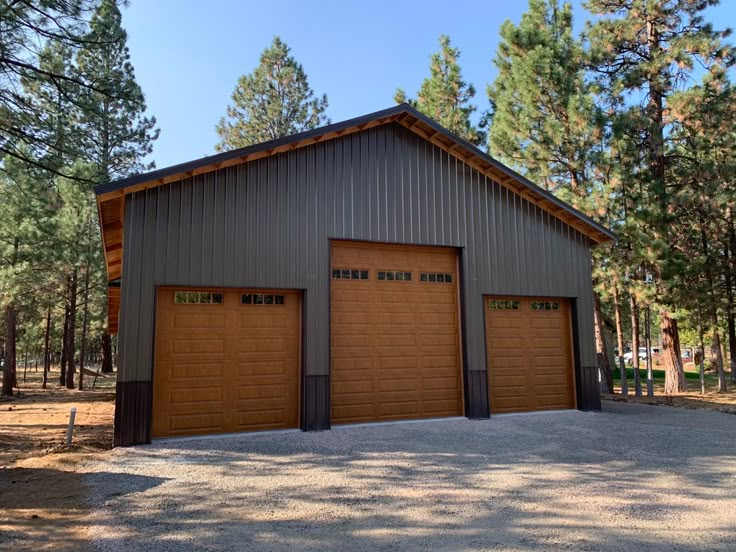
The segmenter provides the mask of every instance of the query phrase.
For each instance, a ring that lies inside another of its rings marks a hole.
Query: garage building
[[[336,424],[460,416],[486,418],[496,413],[575,408],[592,411],[600,408],[594,345],[590,247],[616,238],[611,232],[404,103],[376,113],[299,134],[105,184],[96,189],[109,281],[109,327],[118,331],[118,371],[114,439],[116,445],[147,443],[151,438],[292,428],[323,430]]]

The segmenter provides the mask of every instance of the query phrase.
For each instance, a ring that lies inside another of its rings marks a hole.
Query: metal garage
[[[488,418],[492,413],[563,408],[600,409],[593,327],[591,247],[616,239],[610,231],[407,105],[400,106],[294,135],[104,184],[96,189],[109,284],[110,329],[119,328],[114,444],[148,443],[154,437],[296,427],[305,430],[326,430],[334,424],[461,415],[475,419]],[[489,308],[489,301],[511,301],[511,308]]]

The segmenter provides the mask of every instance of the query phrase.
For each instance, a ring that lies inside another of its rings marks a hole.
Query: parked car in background
[[[646,347],[640,347],[638,351],[638,358],[641,360],[646,360],[647,356]],[[633,351],[629,351],[624,354],[624,361],[629,364],[633,364]]]

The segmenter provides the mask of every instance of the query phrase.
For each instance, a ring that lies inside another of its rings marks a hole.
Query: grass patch
[[[664,385],[665,373],[665,369],[652,369],[654,385]],[[699,386],[700,376],[699,371],[685,371],[685,377],[688,382],[697,382]],[[705,377],[706,386],[715,385],[717,386],[718,380],[717,374],[706,372]],[[634,379],[634,368],[626,367],[626,378],[631,385]],[[615,385],[620,383],[620,371],[618,367],[613,370],[613,380]],[[646,383],[647,372],[645,368],[639,370],[642,382]]]

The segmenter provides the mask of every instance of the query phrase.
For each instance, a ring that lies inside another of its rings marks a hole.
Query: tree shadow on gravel
[[[164,442],[113,453],[104,469],[133,474],[164,474],[171,480],[138,491],[108,495],[97,519],[97,538],[106,548],[132,550],[185,549],[232,550],[473,550],[484,549],[673,550],[728,549],[736,538],[733,524],[713,515],[736,508],[728,478],[736,477],[736,430],[729,416],[709,412],[696,420],[667,409],[615,404],[604,414],[566,413],[479,421],[457,420],[414,424],[337,428],[331,432],[255,435],[233,438]]]
[[[106,498],[122,497],[126,495],[144,492],[164,482],[165,478],[109,472],[89,473],[47,468],[13,467],[0,469],[0,549],[17,551],[28,550],[85,550],[89,543],[85,533],[86,524],[85,519],[90,509],[87,499],[90,485],[95,486],[95,493]]]

